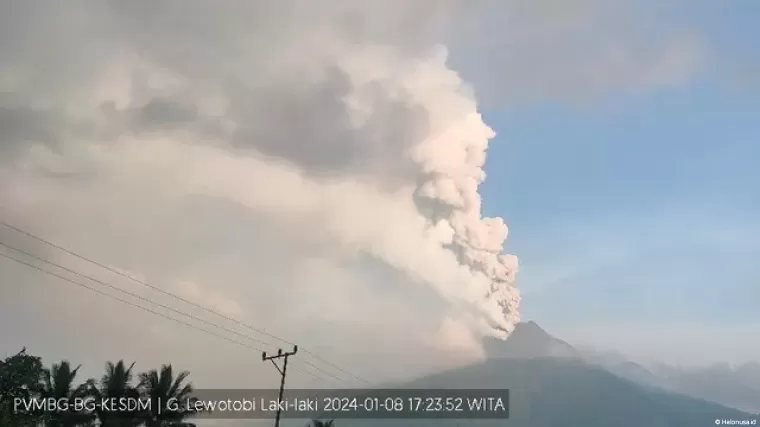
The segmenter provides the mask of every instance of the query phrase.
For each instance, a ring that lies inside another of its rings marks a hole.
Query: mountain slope
[[[749,419],[750,415],[709,402],[673,394],[648,390],[601,369],[576,360],[556,359],[495,359],[423,378],[405,384],[404,388],[434,389],[439,388],[510,388],[510,419],[506,421],[484,420],[340,420],[336,421],[336,427],[404,426],[437,425],[465,426],[550,427],[570,426],[597,427],[690,427],[704,425],[714,425],[716,419]]]
[[[725,406],[753,413],[760,412],[760,363],[747,363],[733,367],[726,364],[701,367],[679,367],[663,365],[646,368],[614,352],[601,352],[590,349],[581,349],[584,360],[600,366],[617,375],[647,387],[652,387],[718,403]]]
[[[609,351],[603,352],[593,349],[588,348],[580,350],[583,355],[583,359],[589,363],[600,366],[612,373],[620,377],[644,386],[662,389],[669,389],[664,379],[643,366],[639,364],[629,360],[624,356],[618,353]]]
[[[518,324],[514,331],[506,341],[493,338],[486,339],[483,344],[488,358],[525,358],[548,357],[580,358],[581,354],[571,345],[566,342],[556,338],[549,334],[533,321]]]
[[[650,389],[667,391],[710,401],[732,408],[753,413],[760,411],[760,363],[749,363],[735,367],[718,365],[702,368],[661,367],[657,369],[649,369],[613,351],[602,352],[585,348],[577,349],[566,342],[552,336],[533,321],[519,324],[507,341],[495,340],[488,340],[485,344],[487,355],[491,358],[534,358],[557,357],[582,360],[600,367],[617,376]]]
[[[589,427],[686,427],[715,424],[716,419],[744,420],[753,418],[750,414],[703,400],[673,393],[652,386],[658,377],[643,367],[625,359],[589,362],[589,356],[566,342],[551,336],[534,322],[520,323],[507,341],[488,340],[484,344],[489,359],[484,362],[421,378],[405,384],[404,388],[432,389],[437,388],[509,388],[511,417],[508,421],[468,420],[397,421],[341,420],[336,427],[346,424],[358,426],[392,425],[396,426],[415,425],[489,426],[528,427],[578,426]]]
[[[690,368],[662,367],[657,370],[658,374],[669,388],[684,394],[701,398],[720,403],[724,405],[747,411],[760,412],[760,364],[754,363],[748,363],[735,367],[724,365],[718,365],[701,368]]]
[[[656,375],[641,366],[619,357],[610,359],[598,355],[596,362],[588,362],[589,356],[563,341],[553,337],[533,322],[521,323],[507,341],[492,340],[485,343],[489,359],[484,362],[454,369],[414,380],[404,384],[402,388],[425,389],[473,389],[506,388],[510,390],[510,420],[336,420],[336,427],[423,426],[449,426],[566,427],[685,427],[715,425],[715,419],[738,420],[757,419],[753,415],[715,403],[666,391],[649,384]]]

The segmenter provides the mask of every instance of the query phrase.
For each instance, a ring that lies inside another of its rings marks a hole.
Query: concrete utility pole
[[[275,427],[279,427],[281,412],[280,404],[282,404],[285,381],[287,370],[288,358],[296,354],[298,349],[298,345],[294,345],[293,352],[284,352],[282,349],[278,349],[277,355],[267,356],[266,352],[262,352],[262,361],[270,360],[281,375],[281,379],[278,400],[278,407],[276,415]],[[282,370],[274,360],[280,358],[284,358]]]

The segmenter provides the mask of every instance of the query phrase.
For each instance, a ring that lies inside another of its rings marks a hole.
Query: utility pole
[[[281,375],[281,379],[278,400],[278,407],[276,415],[275,427],[279,427],[281,412],[281,407],[283,399],[283,395],[286,375],[287,371],[288,358],[296,354],[298,349],[298,345],[294,345],[293,352],[285,352],[281,349],[278,349],[277,355],[267,356],[266,352],[262,352],[262,361],[270,360]],[[275,360],[280,358],[284,358],[282,370]]]

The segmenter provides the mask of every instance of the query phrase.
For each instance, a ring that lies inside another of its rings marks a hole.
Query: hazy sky
[[[760,11],[757,2],[656,1],[544,0],[534,2],[431,0],[408,2],[326,0],[317,7],[301,0],[251,3],[76,1],[64,4],[0,2],[0,214],[4,219],[110,266],[293,341],[366,379],[384,381],[479,358],[478,337],[515,322],[512,260],[497,257],[502,230],[500,221],[481,221],[477,185],[487,139],[486,182],[480,187],[484,215],[503,217],[510,229],[505,250],[519,258],[520,315],[569,340],[620,350],[641,358],[682,362],[759,360],[758,275],[751,267],[759,242],[757,169],[760,101],[760,59],[753,24]],[[24,346],[50,360],[65,358],[84,365],[85,375],[99,375],[103,362],[123,358],[144,370],[166,362],[191,371],[197,387],[276,386],[276,371],[261,362],[259,353],[130,307],[0,258],[0,349],[9,354]],[[0,241],[165,305],[221,321],[4,228]],[[352,379],[304,353],[294,360],[293,385],[325,385],[325,379],[309,377],[310,361],[350,385]],[[236,328],[269,342],[248,344],[271,351],[279,345],[271,337]],[[71,279],[99,285],[57,269]],[[482,271],[502,279],[489,283]],[[5,247],[0,253],[24,258]]]

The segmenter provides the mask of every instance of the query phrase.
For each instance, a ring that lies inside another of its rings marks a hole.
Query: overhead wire
[[[289,345],[296,345],[294,343],[271,333],[263,329],[252,326],[232,317],[194,302],[163,289],[99,262],[91,259],[62,246],[56,244],[52,242],[0,219],[0,225],[4,226],[10,229],[77,258],[125,278],[133,282],[180,301],[195,307],[204,311],[232,322],[240,326],[282,342]],[[371,382],[319,356],[306,348],[300,348],[303,352],[308,354],[313,358],[330,367],[354,379],[366,384],[371,384]],[[316,369],[321,370],[317,365],[307,360],[301,359],[302,362]]]
[[[0,257],[2,257],[38,271],[96,293],[100,295],[117,301],[192,328],[251,350],[261,352],[265,350],[236,340],[163,313],[102,291],[96,288],[58,274],[4,253],[0,252]],[[269,345],[262,341],[206,320],[181,311],[169,306],[155,302],[135,294],[55,263],[49,261],[0,241],[0,245],[19,253],[97,283],[102,286],[109,288],[181,315],[247,339],[255,340]],[[340,381],[346,381],[321,369],[321,372],[330,378],[325,377],[306,369],[301,370],[315,378],[337,384],[335,380]]]

